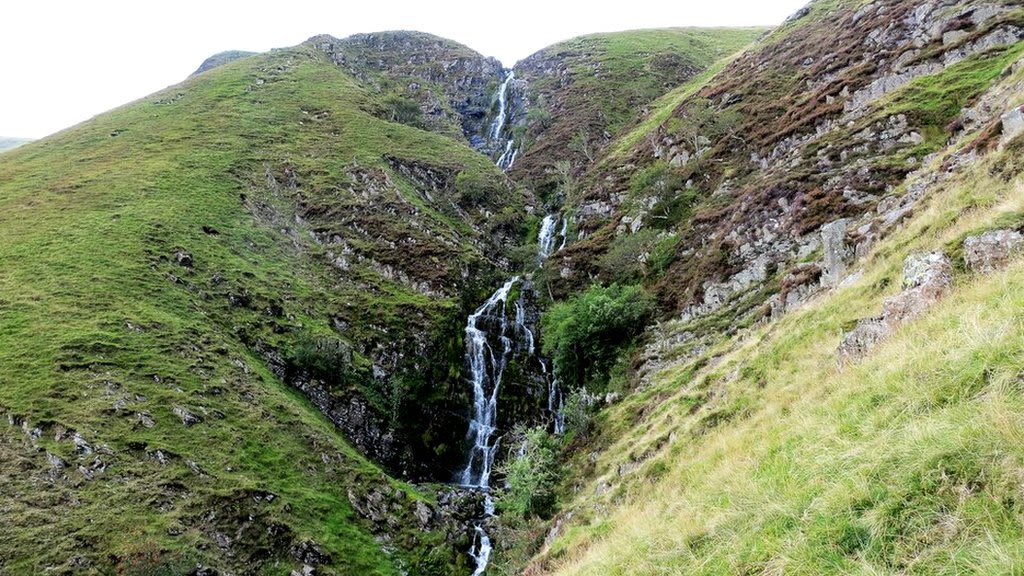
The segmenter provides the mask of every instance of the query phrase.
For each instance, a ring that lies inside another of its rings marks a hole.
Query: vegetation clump
[[[612,284],[606,287],[595,285],[565,301],[556,303],[545,313],[542,322],[544,352],[553,359],[556,372],[565,386],[571,389],[584,387],[590,390],[602,391],[608,381],[610,370],[616,360],[618,351],[633,341],[641,331],[654,310],[653,298],[640,286]]]

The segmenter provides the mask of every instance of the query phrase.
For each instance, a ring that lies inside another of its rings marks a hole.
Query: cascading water
[[[490,136],[492,140],[497,140],[501,137],[501,133],[505,125],[507,113],[507,103],[508,89],[515,76],[513,71],[509,71],[503,80],[499,88],[498,95],[498,100],[499,108],[497,116],[492,124]]]
[[[467,435],[472,444],[466,465],[459,477],[459,483],[464,486],[485,490],[489,488],[489,480],[498,442],[490,443],[496,427],[498,393],[502,377],[514,345],[513,334],[509,330],[506,306],[509,293],[520,277],[516,276],[509,280],[469,317],[465,330],[467,345],[467,361],[470,379],[473,389],[473,414]],[[516,321],[515,332],[530,331]]]
[[[510,292],[520,278],[516,276],[508,281],[469,317],[465,330],[467,345],[467,363],[473,391],[473,413],[467,436],[471,445],[466,465],[458,477],[460,485],[484,492],[484,518],[493,516],[495,507],[489,491],[491,474],[500,438],[492,440],[497,425],[497,402],[501,381],[510,356],[516,350],[517,342],[526,340],[529,353],[534,354],[534,337],[526,323],[525,309],[520,298],[516,301],[513,321],[509,322],[507,307]],[[470,552],[476,564],[474,576],[481,576],[487,567],[492,549],[491,541],[484,527],[484,521],[479,521],[474,528],[475,540]]]
[[[542,221],[538,237],[538,259],[541,263],[553,252],[557,238],[555,232],[558,222],[556,215],[546,215]]]
[[[498,167],[507,171],[515,161],[518,151],[515,147],[514,139],[510,137],[504,138],[503,132],[511,112],[508,99],[510,87],[515,78],[514,72],[510,70],[503,78],[498,91],[498,112],[490,128],[489,138],[494,145],[494,150],[501,150],[502,152],[495,162]]]
[[[526,307],[521,296],[514,303],[514,313],[510,321],[508,310],[509,295],[521,277],[515,275],[490,296],[488,300],[469,316],[466,326],[466,362],[473,391],[473,411],[466,438],[470,446],[465,467],[455,479],[461,486],[484,492],[484,517],[474,525],[474,540],[470,553],[476,565],[473,576],[481,576],[487,568],[492,550],[492,543],[485,527],[486,519],[494,515],[495,505],[490,493],[490,478],[500,440],[494,436],[497,430],[497,404],[501,382],[511,355],[524,350],[532,357],[537,357],[548,385],[548,410],[553,416],[555,433],[563,434],[562,398],[557,379],[549,372],[547,362],[537,354],[535,337],[528,324]],[[563,221],[561,234],[555,232],[559,222],[558,215],[548,215],[543,219],[538,240],[538,266],[554,252],[557,235],[563,237],[559,248],[564,247],[567,222]],[[515,74],[510,70],[501,83],[498,94],[499,111],[488,133],[492,142],[500,142],[509,114],[508,91]],[[512,137],[508,138],[496,163],[501,168],[507,170],[514,162],[517,154]]]

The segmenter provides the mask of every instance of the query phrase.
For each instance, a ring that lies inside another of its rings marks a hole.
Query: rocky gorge
[[[229,52],[210,57],[187,81],[52,137],[0,155],[0,313],[1,486],[1,572],[242,574],[845,573],[856,571],[939,573],[944,557],[968,574],[1019,564],[1018,452],[1011,442],[1018,427],[1020,269],[1024,12],[1015,2],[996,0],[815,0],[776,29],[670,29],[589,35],[546,48],[510,67],[452,41],[413,31],[313,37],[299,46],[260,54]]]

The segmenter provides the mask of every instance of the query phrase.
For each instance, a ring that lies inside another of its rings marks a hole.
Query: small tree
[[[402,95],[393,93],[387,96],[384,100],[384,104],[388,120],[415,127],[423,127],[422,111],[418,103]]]
[[[688,105],[682,115],[673,119],[667,127],[670,133],[682,139],[695,158],[699,158],[708,151],[711,145],[724,137],[733,137],[740,124],[741,116],[737,111],[730,109],[716,109],[706,100],[699,100]]]
[[[571,150],[580,153],[587,159],[588,163],[594,163],[594,147],[590,141],[589,132],[583,127],[574,134],[567,147]]]
[[[553,359],[556,372],[568,388],[585,387],[592,391],[602,391],[607,383],[609,371],[621,349],[631,343],[641,331],[654,309],[653,300],[640,285],[624,286],[613,284],[607,287],[595,285],[565,301],[552,305],[542,318],[543,350]]]
[[[508,460],[501,466],[500,471],[505,477],[506,488],[498,499],[498,506],[502,511],[524,519],[534,516],[548,519],[554,511],[555,501],[555,491],[560,474],[557,458],[557,440],[541,427],[526,429],[520,426],[511,435],[521,439],[514,444]]]
[[[581,438],[587,437],[594,425],[594,406],[596,402],[596,398],[587,393],[585,389],[577,388],[569,393],[565,400],[562,412],[567,432],[572,433]]]

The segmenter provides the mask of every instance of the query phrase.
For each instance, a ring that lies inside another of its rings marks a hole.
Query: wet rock
[[[308,565],[303,565],[303,567],[299,570],[295,570],[291,571],[290,576],[316,576],[318,573],[315,567]]]
[[[180,418],[183,424],[187,427],[189,427],[202,422],[202,418],[181,406],[175,406],[172,410],[173,413]]]
[[[993,230],[978,236],[972,236],[965,239],[964,244],[964,260],[969,269],[983,273],[990,273],[1004,266],[1014,254],[1019,253],[1024,247],[1024,236],[1019,232],[1012,230]]]

